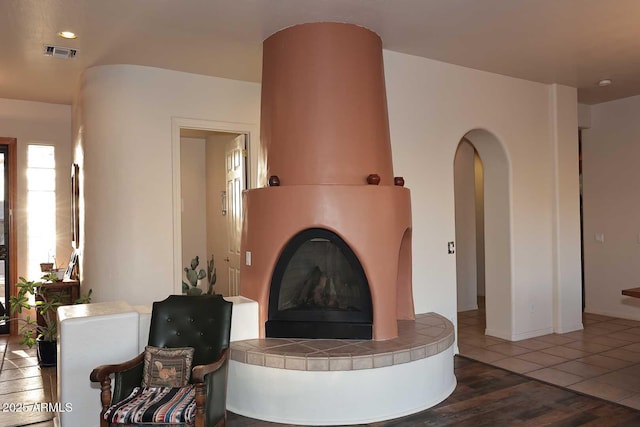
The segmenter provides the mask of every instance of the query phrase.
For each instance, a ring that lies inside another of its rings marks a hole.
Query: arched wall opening
[[[456,258],[458,311],[477,309],[477,297],[484,295],[486,315],[485,334],[511,340],[512,335],[513,315],[511,271],[510,178],[509,161],[504,147],[492,133],[481,129],[474,129],[463,136],[457,148],[454,163],[454,180],[456,211],[456,233],[457,253]],[[477,185],[480,178],[482,185]]]

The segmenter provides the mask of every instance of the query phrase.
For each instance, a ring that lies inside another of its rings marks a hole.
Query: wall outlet
[[[449,243],[448,241],[447,248],[448,254],[454,254],[455,252],[455,248],[454,243],[455,242],[451,241]]]
[[[594,238],[595,241],[600,243],[604,243],[605,239],[604,234],[602,233],[595,233]]]

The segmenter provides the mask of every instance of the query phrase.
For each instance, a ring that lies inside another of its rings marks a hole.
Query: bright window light
[[[55,152],[54,145],[27,145],[27,232],[28,260],[27,271],[29,280],[38,280],[42,275],[40,268],[40,263],[49,262],[55,262],[56,236]]]

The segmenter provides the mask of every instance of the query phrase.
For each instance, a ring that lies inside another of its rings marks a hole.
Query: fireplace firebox
[[[300,232],[289,241],[282,253],[275,267],[270,289],[268,319],[265,332],[267,337],[292,338],[328,338],[351,339],[371,339],[373,318],[371,296],[367,279],[363,269],[355,254],[340,236],[326,229],[312,228]]]

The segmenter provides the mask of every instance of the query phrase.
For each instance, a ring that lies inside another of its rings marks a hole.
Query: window
[[[30,280],[35,280],[41,277],[40,263],[49,262],[55,262],[56,238],[56,233],[55,148],[50,145],[27,145],[27,235],[28,257],[27,273]]]

